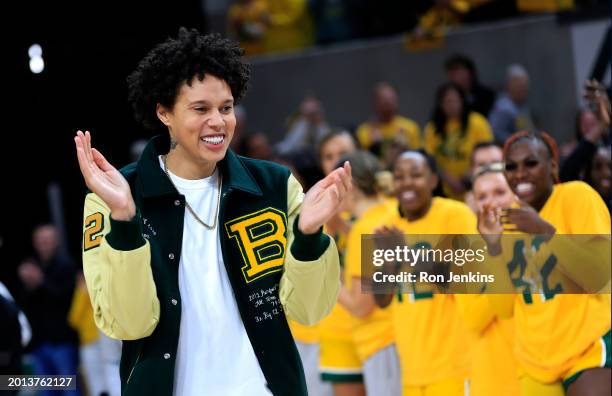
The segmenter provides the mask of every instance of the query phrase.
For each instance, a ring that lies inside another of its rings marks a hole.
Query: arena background
[[[5,106],[3,135],[2,176],[3,187],[2,202],[0,277],[10,285],[15,281],[15,267],[31,250],[31,231],[36,224],[53,221],[65,229],[67,250],[75,258],[80,257],[82,205],[85,189],[77,164],[72,137],[77,129],[92,130],[95,144],[117,168],[129,163],[129,146],[134,140],[151,136],[133,121],[126,99],[126,76],[153,44],[176,32],[179,26],[195,27],[203,31],[222,31],[229,2],[224,0],[171,2],[138,0],[126,2],[54,2],[32,1],[16,2],[5,15],[15,23],[6,33],[4,62],[9,65],[5,77]],[[516,61],[526,66],[532,77],[531,104],[543,128],[562,142],[573,134],[575,113],[580,103],[581,85],[596,69],[609,86],[609,47],[603,73],[597,68],[598,56],[605,53],[604,41],[610,25],[609,2],[592,1],[582,12],[534,14],[460,27],[449,34],[441,47],[414,52],[406,50],[403,30],[409,28],[398,21],[385,32],[364,38],[282,54],[261,55],[252,58],[253,72],[250,92],[244,102],[250,131],[264,131],[273,143],[283,136],[286,118],[295,111],[305,94],[315,94],[323,102],[329,124],[353,127],[371,114],[371,91],[377,81],[387,81],[399,88],[400,114],[413,118],[423,126],[429,116],[436,86],[444,80],[443,60],[450,54],[460,52],[472,57],[478,66],[481,81],[495,89],[502,89],[505,66]],[[42,45],[45,68],[41,74],[33,74],[28,67],[28,49],[34,42]],[[389,14],[407,11],[391,1],[379,5]]]

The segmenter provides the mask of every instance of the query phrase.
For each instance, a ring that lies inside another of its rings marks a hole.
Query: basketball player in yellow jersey
[[[352,333],[351,315],[343,306],[337,303],[330,314],[320,322],[317,328],[320,348],[319,364],[318,371],[322,380],[326,383],[332,385],[334,396],[365,396],[365,391],[363,380],[363,373],[362,362],[358,355],[356,346],[353,340]],[[340,158],[356,150],[356,143],[348,131],[339,130],[332,132],[321,139],[318,149],[320,167],[325,175],[329,174],[335,167]],[[340,253],[341,266],[344,261],[344,252],[346,244],[346,238],[351,226],[351,214],[344,211],[325,224],[325,231],[335,239],[337,247]]]
[[[306,326],[288,319],[290,328],[303,363],[308,391],[312,396],[343,396],[341,382],[339,386],[340,390],[336,392],[332,388],[333,379],[340,381],[347,378],[351,380],[345,387],[349,389],[346,395],[350,396],[363,394],[361,364],[352,345],[348,312],[337,304],[328,317],[317,325]],[[331,173],[339,159],[356,149],[356,142],[349,132],[344,130],[336,130],[322,137],[318,147],[318,164],[325,175]],[[342,254],[346,241],[346,235],[350,227],[350,213],[343,211],[333,217],[324,227],[326,232],[334,238],[342,259]],[[323,367],[331,367],[333,372],[340,375],[331,374],[332,382],[327,374],[323,376],[326,381],[321,380],[320,366],[323,353]],[[337,347],[336,338],[349,341],[349,353],[343,353],[343,349]],[[356,394],[352,392],[353,388],[357,388]]]
[[[461,311],[467,327],[476,335],[471,369],[470,396],[519,396],[520,392],[516,369],[516,361],[514,355],[514,322],[512,318],[503,319],[498,316],[487,295],[481,294],[461,294],[456,296]],[[472,180],[473,201],[478,211],[482,211],[485,206],[494,209],[511,207],[516,199],[503,174],[503,163],[497,162],[478,168]],[[502,295],[497,296],[495,303],[504,303],[508,306],[513,307],[515,295],[507,294],[505,299],[501,300]]]
[[[584,395],[591,396],[610,395],[610,296],[601,294],[582,295],[554,294],[562,289],[561,283],[550,282],[542,271],[543,282],[549,289],[545,293],[519,295],[514,306],[514,315],[516,326],[516,355],[521,375],[520,381],[523,396]],[[578,181],[555,185],[558,153],[554,140],[547,135],[519,132],[510,137],[504,146],[505,174],[511,188],[525,204],[520,208],[506,209],[500,218],[492,211],[485,211],[479,221],[479,231],[490,238],[495,223],[499,233],[502,222],[504,227],[528,234],[544,235],[549,242],[543,242],[539,247],[540,251],[549,249],[549,260],[563,265],[564,255],[555,256],[554,251],[565,247],[558,244],[558,239],[551,239],[554,234],[597,234],[610,236],[610,215],[600,196],[589,185]],[[499,243],[489,243],[489,254],[505,259],[511,254],[513,260],[508,264],[527,263],[521,248],[510,252],[503,252]],[[597,269],[595,260],[585,260],[582,270],[586,275]],[[598,243],[600,238],[593,238],[594,243]],[[565,244],[572,242],[565,239]]]
[[[377,158],[367,151],[360,150],[343,157],[340,161],[347,161],[351,164],[353,185],[346,207],[356,219],[348,235],[344,258],[344,282],[337,301],[351,313],[352,335],[359,357],[363,364],[363,375],[367,395],[401,396],[401,377],[398,358],[394,342],[394,332],[390,310],[377,308],[372,293],[362,292],[361,273],[361,234],[373,234],[375,230],[397,211],[397,205],[393,209],[379,192],[385,190],[384,178],[380,178],[382,168]]]
[[[435,294],[430,290],[413,290],[403,291],[394,296],[375,295],[377,304],[382,307],[391,304],[396,341],[402,373],[403,396],[463,396],[469,393],[469,372],[471,356],[471,338],[465,327],[453,295]],[[394,169],[394,183],[402,214],[392,219],[392,226],[405,234],[423,236],[425,242],[433,245],[426,234],[473,234],[476,229],[476,218],[469,208],[461,202],[432,196],[438,185],[439,179],[436,172],[435,161],[422,151],[407,151],[397,159]]]

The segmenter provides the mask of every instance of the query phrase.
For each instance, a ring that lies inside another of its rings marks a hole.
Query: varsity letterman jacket
[[[302,366],[285,315],[303,324],[314,324],[328,314],[335,303],[339,289],[339,271],[338,256],[334,241],[321,231],[312,235],[303,235],[297,227],[303,194],[299,184],[286,168],[272,163],[240,157],[229,150],[218,166],[223,177],[218,228],[224,264],[234,293],[241,318],[269,388],[274,395],[307,395]],[[121,172],[128,182],[137,208],[137,214],[132,221],[115,221],[110,216],[109,209],[99,197],[91,192],[86,196],[84,214],[83,264],[96,324],[108,336],[123,341],[120,371],[123,395],[172,396],[175,362],[181,317],[181,300],[178,277],[186,199],[173,186],[159,165],[158,156],[168,151],[169,141],[168,136],[158,136],[150,141],[138,162],[123,168]],[[206,260],[206,252],[202,252],[203,265]]]

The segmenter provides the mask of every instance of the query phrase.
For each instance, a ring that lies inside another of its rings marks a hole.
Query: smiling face
[[[342,133],[328,139],[320,148],[320,165],[323,172],[326,175],[332,172],[340,159],[347,154],[353,152],[356,148],[354,142],[348,133]]]
[[[474,197],[478,210],[482,211],[485,206],[487,206],[493,209],[504,208],[509,208],[512,204],[514,200],[514,196],[502,172],[487,172],[477,177],[473,185],[473,189]]]
[[[395,164],[394,171],[394,186],[397,197],[403,212],[409,220],[415,220],[425,215],[431,204],[434,190],[438,182],[438,176],[431,171],[426,159],[422,154],[410,152],[401,155]]]
[[[537,210],[541,209],[552,192],[554,182],[554,178],[557,168],[555,161],[551,159],[549,152],[544,143],[538,140],[530,139],[524,139],[517,142],[510,147],[505,158],[505,175],[509,185],[515,194],[522,200]]]
[[[191,84],[183,83],[179,90],[173,107],[170,109],[158,104],[157,109],[157,114],[159,118],[168,128],[172,140],[176,141],[179,145],[168,155],[175,158],[174,163],[180,163],[180,168],[187,169],[183,173],[189,178],[195,173],[201,173],[204,178],[213,172],[217,162],[223,159],[233,136],[236,123],[234,112],[234,101],[230,87],[225,81],[208,74],[201,80],[194,78]]]

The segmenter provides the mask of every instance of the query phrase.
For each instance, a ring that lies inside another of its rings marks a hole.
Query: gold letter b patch
[[[282,270],[282,266],[284,261],[286,241],[286,218],[284,213],[274,208],[267,208],[229,221],[225,225],[226,231],[229,237],[235,239],[238,244],[245,264],[241,269],[247,283],[257,279],[268,274]]]

